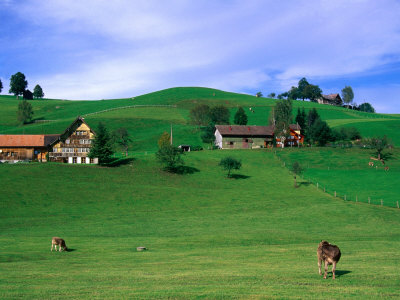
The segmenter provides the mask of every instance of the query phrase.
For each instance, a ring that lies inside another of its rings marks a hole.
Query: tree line
[[[44,93],[43,90],[39,84],[38,84],[34,87],[33,94],[28,88],[27,90],[28,84],[28,82],[24,74],[20,72],[18,72],[10,77],[10,86],[9,93],[15,95],[19,100],[19,96],[22,95],[25,100],[39,99],[44,97]],[[4,86],[3,85],[0,79],[0,94]]]

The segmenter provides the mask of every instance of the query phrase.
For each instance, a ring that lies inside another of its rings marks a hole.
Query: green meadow
[[[100,121],[105,123],[108,129],[127,128],[133,139],[126,164],[113,167],[43,163],[0,164],[0,299],[108,298],[113,299],[257,299],[400,298],[400,210],[394,207],[400,193],[399,135],[400,115],[370,114],[302,101],[294,101],[294,114],[299,106],[308,110],[316,107],[322,118],[333,127],[353,126],[359,129],[364,137],[387,134],[395,145],[387,161],[388,171],[367,166],[373,151],[365,149],[320,148],[198,151],[184,154],[186,175],[166,173],[161,168],[154,155],[160,134],[173,128],[174,144],[202,145],[199,129],[189,123],[189,110],[199,103],[214,105],[223,104],[230,108],[232,120],[238,106],[243,106],[248,115],[250,125],[267,125],[269,113],[277,100],[202,88],[174,88],[132,98],[94,101],[32,100],[36,122],[20,127],[16,121],[17,100],[10,96],[0,96],[0,134],[37,133],[60,133],[80,114],[95,131]],[[326,281],[318,274],[316,247],[323,239],[339,246],[342,253],[334,282],[330,272]],[[242,166],[230,179],[218,165],[220,160],[229,155],[241,160]],[[288,169],[295,160],[304,167],[304,179],[298,179],[298,188],[294,188],[293,176]],[[52,236],[64,237],[70,252],[50,252]],[[138,246],[147,246],[148,251],[136,252]]]

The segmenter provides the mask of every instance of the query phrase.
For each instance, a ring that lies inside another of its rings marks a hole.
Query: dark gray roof
[[[274,131],[274,127],[272,126],[257,126],[237,125],[215,125],[216,129],[220,132],[221,135],[226,136],[272,136]]]

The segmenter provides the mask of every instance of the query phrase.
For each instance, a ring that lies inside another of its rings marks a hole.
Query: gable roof
[[[57,134],[53,134],[51,135],[0,135],[0,147],[46,147],[58,138],[60,136]]]
[[[335,94],[323,95],[322,94],[322,98],[327,100],[334,101],[337,99],[340,99],[341,101],[341,98],[339,94],[337,93],[333,93]]]
[[[274,133],[274,127],[272,126],[257,126],[237,125],[215,125],[216,129],[220,132],[221,135],[230,136],[272,136]]]

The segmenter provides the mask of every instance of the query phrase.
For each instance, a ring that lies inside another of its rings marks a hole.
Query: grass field
[[[257,150],[209,151],[191,152],[185,155],[187,175],[170,174],[161,170],[154,156],[159,135],[173,127],[174,144],[202,145],[199,130],[189,123],[189,110],[199,103],[222,104],[230,108],[232,120],[238,106],[243,106],[248,113],[249,125],[266,125],[270,111],[277,100],[204,88],[174,88],[132,98],[94,101],[32,100],[36,122],[20,127],[16,121],[17,100],[10,96],[0,96],[0,134],[61,133],[80,114],[94,130],[102,120],[110,131],[124,126],[131,133],[130,163],[112,168],[84,165],[72,165],[52,163],[0,164],[0,293],[0,299],[98,298],[137,299],[174,298],[185,299],[268,298],[319,299],[352,297],[356,299],[400,298],[400,209],[392,208],[400,193],[398,182],[400,175],[399,151],[394,149],[387,163],[390,172],[367,167],[372,150],[320,148]],[[400,146],[400,115],[371,114],[302,101],[293,101],[294,112],[303,107],[307,110],[316,108],[323,119],[336,128],[352,126],[358,128],[364,137],[387,134],[396,146]],[[335,281],[322,279],[317,272],[316,247],[323,238],[337,245],[343,250]],[[243,167],[229,180],[218,165],[220,159],[228,155],[241,159]],[[298,188],[293,188],[293,177],[287,169],[297,159],[306,170]],[[50,252],[51,236],[62,236],[73,251],[63,253]],[[380,199],[384,199],[384,206],[366,204],[368,196],[373,204],[380,204]],[[146,246],[150,251],[136,252],[137,246]],[[332,197],[334,190],[340,197]]]
[[[139,156],[129,165],[113,168],[38,163],[0,166],[2,188],[0,214],[0,295],[1,299],[16,298],[235,298],[378,298],[399,297],[400,225],[399,210],[343,201],[325,194],[305,182],[297,189],[293,189],[293,178],[271,151],[204,151],[188,153],[185,157],[186,164],[194,172],[185,176],[168,174],[160,170],[152,155]],[[343,255],[337,267],[337,280],[324,280],[317,274],[316,247],[321,238],[340,245]],[[220,159],[228,154],[241,159],[244,165],[233,179],[227,179],[225,173],[217,166]],[[51,237],[56,235],[64,237],[72,251],[63,253],[50,252]],[[147,246],[148,252],[135,252],[136,246]]]

